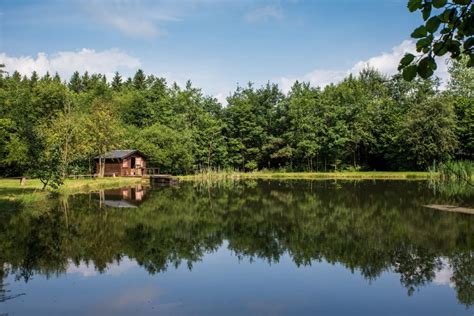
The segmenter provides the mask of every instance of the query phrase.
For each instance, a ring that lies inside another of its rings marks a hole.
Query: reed
[[[469,185],[474,186],[473,182],[474,170],[474,161],[462,160],[458,161],[450,161],[438,164],[434,164],[429,170],[430,174],[430,179],[445,182],[464,182]]]

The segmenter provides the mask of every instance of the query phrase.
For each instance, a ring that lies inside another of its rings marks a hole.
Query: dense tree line
[[[366,69],[356,76],[350,75],[343,81],[323,88],[311,86],[307,83],[296,82],[286,95],[277,85],[270,83],[258,88],[250,84],[236,89],[227,99],[228,105],[223,106],[214,98],[205,95],[188,81],[184,88],[138,70],[132,78],[124,78],[118,73],[109,81],[104,75],[75,72],[68,81],[63,81],[57,74],[40,77],[34,72],[29,78],[18,73],[0,73],[0,174],[4,176],[29,175],[44,178],[58,178],[71,174],[94,173],[93,158],[112,149],[131,148],[140,150],[150,157],[150,164],[170,173],[189,173],[209,169],[235,169],[248,171],[257,169],[312,170],[322,171],[347,169],[388,170],[425,169],[434,163],[452,159],[472,159],[474,151],[474,69],[465,67],[465,62],[454,62],[450,68],[451,79],[445,89],[440,89],[439,79],[405,81],[400,74],[389,78],[371,69]]]

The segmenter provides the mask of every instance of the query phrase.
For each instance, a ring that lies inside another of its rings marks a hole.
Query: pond
[[[0,220],[0,314],[19,315],[344,315],[473,315],[474,309],[474,215],[440,211],[423,207],[428,204],[474,206],[474,196],[468,192],[432,188],[424,181],[248,181],[208,183],[188,182],[173,186],[138,186],[51,199],[33,207],[1,212]]]

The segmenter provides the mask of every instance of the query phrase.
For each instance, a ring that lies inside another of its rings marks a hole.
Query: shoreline
[[[428,172],[416,172],[412,171],[404,172],[390,172],[378,171],[356,172],[280,172],[259,171],[255,172],[213,172],[190,175],[173,176],[180,181],[211,181],[234,180],[333,180],[341,179],[345,180],[426,180],[433,176]],[[61,195],[66,195],[80,193],[85,193],[101,189],[113,188],[142,183],[144,178],[134,177],[122,177],[108,178],[84,179],[66,179],[61,187],[57,190],[53,190],[49,188],[43,191],[41,182],[37,179],[27,179],[26,185],[21,186],[18,179],[0,179],[0,203],[14,203],[18,202],[27,204],[43,200],[54,194]]]
[[[298,180],[327,180],[336,179],[359,180],[425,180],[430,178],[430,172],[389,172],[379,171],[357,172],[264,172],[258,171],[256,172],[214,172],[191,175],[175,176],[181,181],[210,180],[218,180],[231,179],[235,180],[246,179],[266,179],[283,180],[287,179]]]

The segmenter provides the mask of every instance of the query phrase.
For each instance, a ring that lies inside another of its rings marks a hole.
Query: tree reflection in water
[[[448,282],[454,286],[460,303],[470,306],[474,303],[474,216],[441,212],[422,208],[428,203],[474,205],[472,195],[454,196],[435,195],[424,181],[384,181],[252,181],[234,182],[185,183],[176,187],[140,188],[76,195],[61,199],[52,199],[39,205],[2,214],[0,225],[0,274],[4,279],[9,273],[27,282],[35,273],[50,276],[65,273],[70,262],[92,264],[98,272],[104,272],[111,263],[119,263],[126,256],[135,260],[151,274],[162,272],[185,263],[190,268],[207,253],[215,251],[227,241],[228,248],[241,260],[263,259],[275,264],[287,252],[296,266],[309,265],[322,260],[341,264],[352,271],[359,271],[368,280],[374,280],[388,270],[400,274],[400,281],[410,294],[424,285],[434,281],[439,272],[449,268]],[[103,203],[107,201],[124,201],[138,208],[124,209],[116,203]]]

